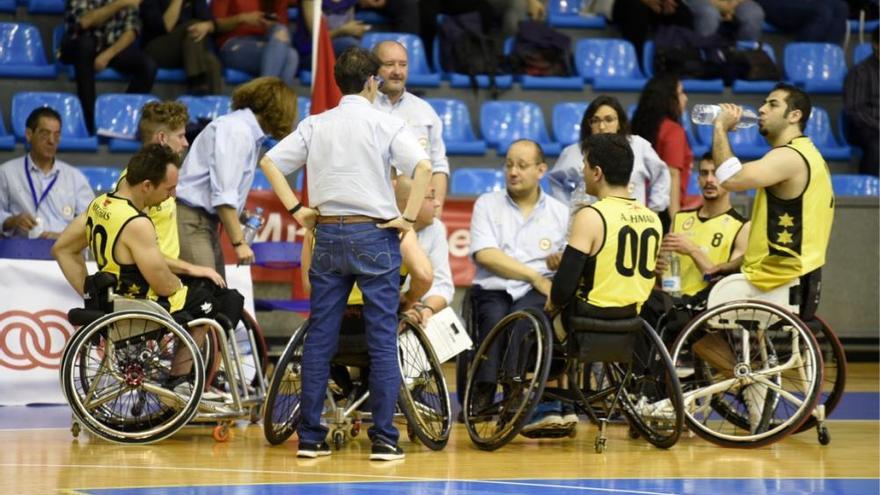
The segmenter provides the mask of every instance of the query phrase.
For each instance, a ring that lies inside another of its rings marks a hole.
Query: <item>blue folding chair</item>
[[[853,174],[831,174],[832,184],[835,196],[876,196],[880,195],[880,181],[877,176]]]
[[[567,146],[580,140],[581,123],[588,104],[587,102],[561,102],[553,106],[552,123],[554,136],[561,146]]]
[[[583,13],[583,6],[584,0],[549,0],[548,24],[554,27],[578,29],[604,29],[607,24],[605,17],[597,14],[587,14]]]
[[[65,4],[65,0],[27,0],[27,10],[29,15],[37,14],[60,15],[64,13]]]
[[[539,143],[543,149],[545,155],[555,156],[559,154],[561,150],[560,143],[551,141],[547,131],[543,114],[540,107],[533,102],[519,101],[491,101],[483,103],[481,109],[480,126],[482,134],[489,146],[496,148],[499,154],[505,154],[511,143],[519,139],[530,139]]]
[[[59,145],[59,151],[97,151],[98,143],[97,137],[89,135],[85,122],[81,105],[77,97],[69,93],[41,92],[22,92],[14,95],[12,101],[12,129],[18,141],[25,141],[25,134],[26,120],[29,114],[38,107],[47,106],[52,108],[60,114],[62,119],[61,139]]]
[[[828,113],[823,107],[813,106],[811,113],[803,133],[808,136],[813,142],[826,160],[848,161],[852,155],[852,150],[850,146],[838,141],[834,134]]]
[[[785,78],[809,93],[825,93],[836,94],[842,91],[844,77],[847,70],[845,59],[845,54],[841,46],[830,43],[791,42],[785,46],[783,62]]]
[[[493,191],[503,190],[506,186],[505,175],[503,170],[497,167],[493,168],[479,168],[470,167],[455,169],[452,174],[451,194],[455,195],[474,196]]]
[[[871,43],[865,42],[866,43],[861,43],[855,46],[853,50],[853,66],[858,64],[872,55],[872,48]]]
[[[638,60],[633,45],[628,41],[621,39],[600,38],[580,39],[576,45],[575,52],[576,70],[584,80],[592,84],[594,91],[641,91],[647,80],[639,68]]]
[[[428,64],[424,46],[420,38],[416,35],[404,33],[379,33],[370,32],[365,34],[361,41],[361,46],[369,50],[373,49],[375,45],[383,41],[395,41],[404,46],[408,55],[408,76],[407,85],[418,87],[436,87],[440,85],[441,77],[439,73],[433,73]]]
[[[715,79],[682,79],[682,84],[685,91],[695,93],[722,93],[724,89],[723,79],[717,78]],[[642,65],[646,75],[649,79],[654,77],[653,62],[655,47],[653,41],[645,41],[642,58]]]
[[[298,113],[297,124],[305,118],[310,115],[310,108],[311,102],[310,98],[302,96],[298,96],[297,109]]]
[[[155,95],[148,95],[117,93],[115,94],[102,94],[97,98],[95,108],[96,132],[100,137],[108,138],[110,152],[117,152],[132,153],[140,149],[141,145],[138,135],[138,126],[143,105],[152,101],[159,101]]]
[[[114,167],[96,166],[78,166],[77,169],[81,171],[86,177],[95,194],[100,194],[108,192],[112,192],[115,188],[122,170]]]
[[[734,94],[765,94],[771,92],[777,81],[769,80],[754,80],[754,81],[739,79],[735,79],[731,88]],[[737,48],[741,50],[753,50],[759,48],[766,52],[775,65],[777,62],[774,50],[769,44],[764,44],[754,41],[737,41]]]
[[[183,95],[177,99],[187,107],[190,122],[197,122],[200,118],[212,120],[231,112],[231,101],[230,97],[223,95],[217,95],[197,96]]]
[[[487,150],[486,142],[475,137],[471,123],[469,109],[461,100],[451,99],[427,98],[426,101],[434,108],[443,123],[443,139],[446,146],[447,153],[453,155],[483,155]]]
[[[54,79],[57,75],[57,70],[55,66],[47,62],[42,40],[38,29],[31,24],[25,23],[5,22],[0,24],[0,77],[15,78],[49,78]]]
[[[761,157],[769,151],[770,147],[759,133],[757,125],[752,127],[741,129],[728,133],[728,137],[733,152],[737,157],[747,159],[756,159]],[[709,125],[698,125],[694,126],[701,143],[711,149],[713,138],[713,126]],[[755,111],[755,109],[745,104],[742,108]]]
[[[31,239],[16,237],[0,237],[0,258],[17,259],[52,260],[51,249],[55,242],[55,239]]]

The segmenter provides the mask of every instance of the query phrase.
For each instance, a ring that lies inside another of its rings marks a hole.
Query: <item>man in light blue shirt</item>
[[[448,189],[449,165],[442,136],[443,126],[441,119],[431,105],[424,100],[406,91],[405,87],[408,76],[408,55],[405,47],[396,41],[391,40],[378,43],[372,51],[381,62],[379,75],[385,80],[373,104],[377,109],[405,120],[409,127],[429,156],[432,164],[432,178],[431,182],[439,208],[435,209],[435,216],[440,217]]]
[[[84,212],[94,195],[84,174],[70,165],[56,159],[61,129],[61,116],[51,107],[39,107],[27,117],[25,134],[30,150],[24,157],[17,158],[0,165],[0,222],[3,236],[15,236],[35,238],[57,238],[64,229],[75,217]]]
[[[245,241],[239,218],[252,184],[261,148],[268,134],[280,140],[289,133],[296,114],[296,95],[280,79],[273,77],[261,77],[239,86],[232,95],[233,112],[215,119],[196,137],[182,166],[177,192],[180,259],[197,265],[211,267],[226,278],[218,228],[221,223],[233,245],[238,262],[244,265],[253,261],[253,252]]]

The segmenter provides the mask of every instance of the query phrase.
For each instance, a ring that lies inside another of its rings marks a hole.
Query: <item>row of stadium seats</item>
[[[556,156],[564,146],[577,142],[580,131],[580,123],[588,102],[561,102],[554,105],[552,117],[553,139],[547,129],[543,112],[536,103],[523,101],[488,101],[482,104],[480,115],[480,129],[483,139],[476,138],[471,124],[470,113],[464,102],[456,99],[426,98],[444,123],[444,138],[449,155],[484,155],[489,147],[504,155],[512,141],[526,137],[541,144],[547,155]],[[106,140],[109,151],[131,153],[139,147],[136,137],[141,108],[145,103],[159,99],[152,95],[106,94],[99,96],[96,102],[96,124],[99,136],[90,136],[86,129],[79,100],[70,93],[24,92],[13,95],[11,116],[13,136],[8,135],[0,118],[0,149],[13,149],[15,140],[24,141],[26,118],[35,107],[50,106],[61,113],[63,122],[60,149],[64,151],[97,151],[99,140]],[[814,106],[805,131],[814,141],[828,160],[847,161],[854,152],[843,134],[835,135],[827,110]],[[183,96],[178,99],[188,106],[191,120],[212,119],[230,112],[230,97],[220,96]],[[755,126],[730,134],[733,151],[742,158],[750,159],[762,156],[769,148]],[[696,157],[702,155],[711,146],[712,132],[711,126],[693,126],[686,117],[682,121]],[[310,100],[305,97],[298,97],[299,120],[309,114]],[[627,108],[630,118],[635,110],[635,104]],[[841,113],[838,129],[843,130],[844,120]]]
[[[85,175],[90,185],[95,193],[99,194],[113,190],[120,176],[122,169],[118,167],[106,166],[81,166],[75,167]],[[265,176],[259,168],[257,168],[251,190],[271,190],[271,186]],[[297,190],[301,190],[303,185],[303,174],[298,173],[295,180],[295,186]]]
[[[516,82],[524,89],[581,91],[586,83],[592,85],[594,91],[641,91],[647,79],[653,76],[653,41],[645,44],[641,68],[632,44],[623,39],[601,38],[583,38],[575,43],[574,54],[576,77],[540,77],[525,75],[500,75],[495,77],[495,83],[500,89],[509,88]],[[841,91],[847,67],[843,47],[827,43],[791,43],[785,45],[783,60],[784,78],[812,93],[837,93]],[[47,60],[38,28],[28,23],[0,23],[0,77],[54,79],[60,72],[74,78],[73,68],[56,60]],[[396,33],[366,33],[361,44],[369,49],[382,40],[397,40],[407,47],[409,54],[409,85],[419,87],[437,87],[446,79],[452,87],[469,87],[471,83],[469,75],[431,71],[421,39],[415,35]],[[685,90],[690,92],[721,93],[725,87],[721,79],[683,81]],[[736,80],[732,87],[733,93],[766,93],[775,82]],[[185,75],[182,69],[159,69],[156,81],[174,83],[185,83]],[[248,73],[224,68],[224,77],[228,84],[238,84],[252,78]],[[125,79],[119,72],[108,68],[97,74],[97,80],[120,81]],[[864,43],[855,47],[853,65],[871,54],[870,44]],[[57,54],[63,34],[63,26],[58,25],[53,32],[52,54]],[[311,74],[303,70],[299,76],[302,84],[310,84]],[[439,43],[434,43],[434,66],[439,67]],[[478,86],[489,86],[489,77],[477,76]],[[760,45],[775,62],[776,56],[770,45]],[[508,39],[504,49],[508,54],[512,49],[514,40]],[[742,48],[757,48],[757,44],[741,43]]]

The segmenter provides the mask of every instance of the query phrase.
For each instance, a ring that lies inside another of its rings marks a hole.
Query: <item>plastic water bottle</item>
[[[248,215],[243,227],[244,240],[248,245],[252,245],[258,232],[263,224],[263,207],[256,207],[255,213]]]
[[[45,230],[41,217],[35,217],[35,224],[32,229],[28,231],[28,239],[34,239],[39,238]]]
[[[667,292],[673,297],[681,297],[680,259],[678,255],[670,253],[666,255],[668,260],[667,268],[662,277],[661,283],[663,291]]]
[[[716,105],[703,104],[693,105],[691,112],[691,119],[694,124],[701,125],[712,125],[714,121],[720,112],[720,106]],[[737,124],[736,128],[746,128],[754,126],[758,124],[758,116],[752,110],[744,109],[740,120]]]

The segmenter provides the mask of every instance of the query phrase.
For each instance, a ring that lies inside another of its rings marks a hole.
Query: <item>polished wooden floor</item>
[[[822,480],[859,477],[872,483],[880,477],[880,422],[876,420],[836,420],[829,422],[833,442],[827,446],[819,445],[812,430],[767,447],[753,450],[725,449],[688,435],[669,451],[658,450],[642,440],[627,439],[626,426],[611,426],[607,452],[595,454],[591,444],[597,428],[583,421],[574,440],[530,440],[521,437],[497,452],[482,452],[472,446],[462,425],[457,424],[446,450],[437,453],[405,441],[406,460],[387,463],[368,462],[369,441],[363,435],[328,458],[305,460],[295,458],[295,441],[273,448],[266,443],[259,425],[239,425],[231,442],[216,444],[208,427],[187,427],[166,441],[150,446],[125,446],[108,443],[83,434],[74,442],[67,428],[0,429],[0,494],[99,493],[101,488],[150,487],[189,487],[178,493],[190,493],[199,486],[248,485],[248,489],[229,493],[255,493],[280,484],[446,480],[494,480],[520,487],[503,493],[535,493],[526,488],[536,483],[520,483],[511,480],[556,480],[626,478],[645,479],[676,478],[724,478],[769,480],[799,478]],[[851,365],[848,392],[877,392],[880,388],[877,363]],[[417,491],[421,493],[464,493],[448,487],[439,491]],[[637,490],[596,490],[622,493],[657,493]],[[827,492],[820,483],[808,492]],[[765,493],[781,493],[770,484]],[[569,488],[553,485],[568,494]],[[485,493],[480,489],[466,493]],[[408,490],[393,493],[413,493]]]

